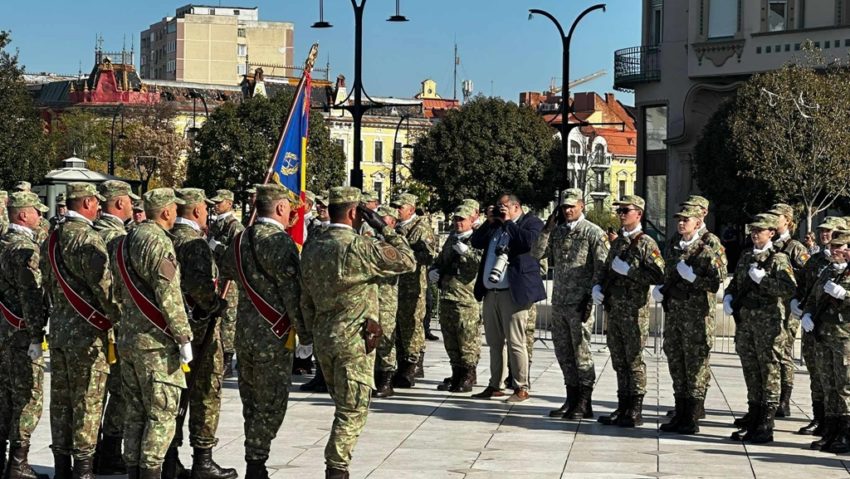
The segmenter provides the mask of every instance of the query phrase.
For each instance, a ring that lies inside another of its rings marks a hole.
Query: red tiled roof
[[[459,108],[459,101],[451,99],[422,99],[423,110],[426,118],[432,118],[435,116],[440,116],[440,111],[455,109]]]
[[[593,130],[597,135],[602,137],[606,140],[609,152],[616,156],[637,157],[637,132],[634,130],[621,131],[617,129],[588,127]]]

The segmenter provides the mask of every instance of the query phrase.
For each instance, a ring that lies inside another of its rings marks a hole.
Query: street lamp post
[[[114,159],[115,147],[115,128],[116,120],[119,115],[121,116],[121,130],[119,134],[119,140],[127,138],[124,133],[124,117],[123,112],[124,104],[120,103],[113,115],[111,127],[110,144],[110,156],[108,166],[108,175],[115,175],[115,163]]]
[[[569,157],[568,144],[568,136],[570,131],[575,128],[582,126],[583,122],[570,124],[568,116],[569,112],[569,100],[570,96],[569,85],[570,59],[570,45],[573,33],[579,23],[586,15],[595,10],[601,9],[603,12],[607,9],[605,4],[597,4],[588,8],[578,15],[571,26],[569,33],[565,34],[564,30],[559,22],[553,15],[546,11],[539,9],[529,9],[529,21],[536,14],[544,16],[553,22],[557,28],[560,34],[562,42],[562,102],[560,111],[561,119],[561,144],[563,160],[565,167],[568,165]],[[559,188],[559,204],[563,194],[562,188]],[[568,167],[566,178],[570,177]]]
[[[193,99],[192,122],[192,127],[188,129],[192,142],[195,138],[199,130],[196,123],[196,101],[200,99],[204,108],[205,114],[205,118],[208,119],[209,117],[209,112],[207,104],[204,97],[197,92],[195,89],[189,91],[189,97]]]
[[[400,119],[395,130],[393,146],[392,171],[391,172],[391,191],[394,189],[397,183],[397,165],[402,161],[402,149],[410,146],[406,144],[399,148],[395,147],[398,143],[398,136],[400,128],[403,122],[407,120],[409,125],[410,114],[403,114]],[[409,138],[409,131],[408,136]]]
[[[348,111],[352,115],[354,126],[354,154],[353,165],[350,175],[350,186],[362,189],[363,183],[363,172],[361,168],[363,153],[361,141],[362,119],[364,113],[370,109],[384,106],[372,100],[369,105],[363,105],[362,98],[365,93],[362,82],[362,58],[363,14],[367,0],[350,0],[354,11],[355,25],[354,77],[351,94],[342,103],[334,106]],[[333,26],[324,20],[323,15],[324,10],[323,0],[319,0],[320,14],[319,20],[313,24],[311,28],[329,28]],[[391,22],[408,22],[407,18],[400,14],[400,0],[396,0],[396,12],[386,21]],[[354,103],[350,105],[346,104],[353,93]]]

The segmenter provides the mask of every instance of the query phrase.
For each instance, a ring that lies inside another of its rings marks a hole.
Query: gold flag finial
[[[314,43],[311,48],[310,52],[307,59],[305,63],[305,72],[311,72],[318,54],[319,47],[318,43]]]

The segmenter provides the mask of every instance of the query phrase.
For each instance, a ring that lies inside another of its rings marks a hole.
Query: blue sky
[[[394,0],[368,0],[364,18],[364,86],[372,96],[410,97],[418,91],[420,82],[427,77],[435,79],[442,97],[451,97],[453,43],[457,41],[461,63],[457,79],[472,79],[477,92],[516,101],[520,91],[546,90],[553,76],[560,84],[561,48],[556,28],[546,18],[536,17],[529,22],[527,10],[532,7],[547,10],[559,18],[566,29],[578,13],[596,2],[592,0],[401,0],[401,13],[412,21],[402,24],[385,22],[395,9]],[[160,0],[133,1],[123,0],[38,0],[5,10],[0,22],[0,29],[12,30],[13,42],[29,72],[76,73],[81,61],[84,72],[92,68],[95,34],[102,34],[106,50],[120,49],[126,35],[128,47],[132,37],[138,48],[140,31],[188,2]],[[350,0],[325,0],[325,19],[334,25],[333,29],[319,30],[308,28],[318,18],[318,0],[240,0],[235,2],[223,1],[223,5],[259,6],[261,20],[295,22],[296,60],[301,63],[313,41],[320,42],[319,64],[324,64],[329,58],[333,77],[341,73],[352,79],[354,22]],[[640,2],[636,0],[607,0],[607,12],[592,12],[578,27],[572,43],[571,77],[575,79],[602,69],[607,70],[608,75],[575,89],[581,91],[613,91],[613,50],[639,45],[640,41]],[[631,95],[619,93],[618,98],[626,102],[632,102]],[[217,0],[205,2],[217,6]]]

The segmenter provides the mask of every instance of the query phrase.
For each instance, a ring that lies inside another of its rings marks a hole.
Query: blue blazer
[[[473,233],[470,239],[471,247],[484,250],[474,288],[474,293],[477,300],[481,301],[487,292],[484,282],[489,273],[484,271],[488,251],[491,238],[502,228],[509,234],[509,264],[507,273],[512,299],[518,305],[527,305],[542,300],[547,297],[540,271],[540,265],[538,260],[531,256],[530,252],[542,231],[544,224],[539,218],[530,213],[521,215],[516,221],[509,221],[502,224],[495,222],[485,222]]]

